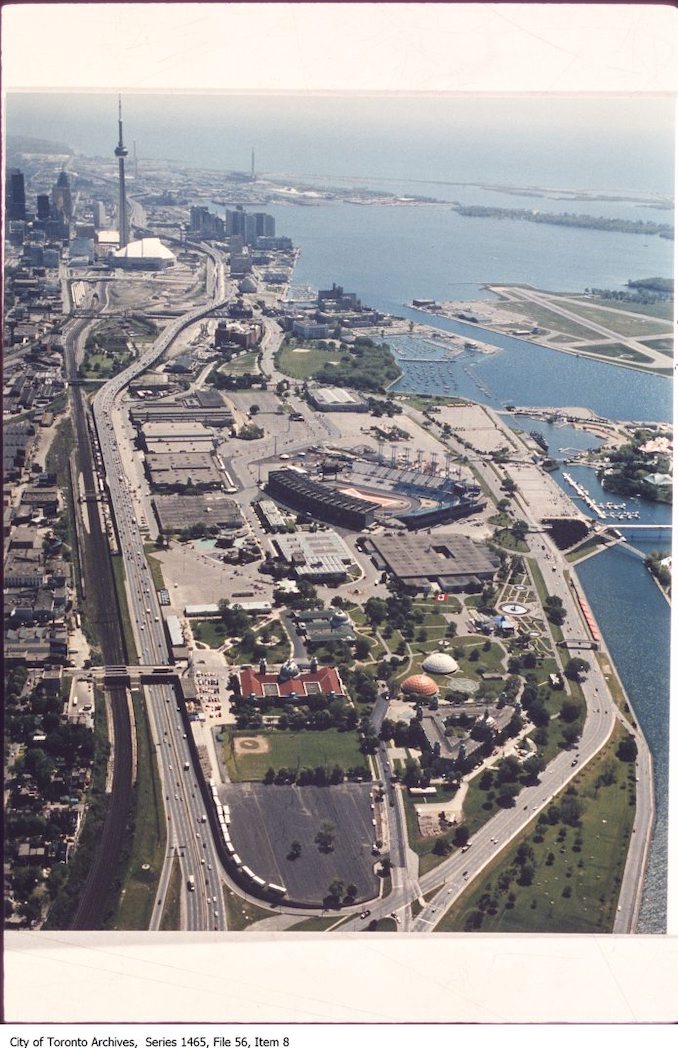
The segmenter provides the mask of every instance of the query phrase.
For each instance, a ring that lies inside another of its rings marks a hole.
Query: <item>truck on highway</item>
[[[187,883],[187,887],[189,892],[195,891],[195,878],[193,874],[188,876]]]

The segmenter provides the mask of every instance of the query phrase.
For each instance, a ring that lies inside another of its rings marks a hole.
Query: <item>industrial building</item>
[[[232,499],[220,494],[209,495],[197,494],[188,495],[176,494],[154,496],[153,502],[160,529],[165,534],[175,533],[198,524],[215,525],[220,528],[237,529],[243,525],[243,518],[238,504]]]
[[[428,535],[403,534],[395,536],[376,536],[365,541],[365,550],[372,558],[377,568],[388,571],[409,589],[426,592],[436,587],[443,592],[480,591],[484,582],[492,579],[499,565],[499,560],[484,547],[461,535],[432,537]]]
[[[139,441],[143,449],[148,453],[162,454],[192,452],[211,452],[214,447],[214,439],[212,431],[200,422],[146,422],[139,427]]]
[[[273,500],[266,499],[262,499],[253,504],[255,509],[267,530],[271,532],[282,531],[287,530],[287,520]]]
[[[317,582],[341,582],[345,580],[351,567],[355,562],[346,544],[334,531],[322,530],[315,532],[297,532],[278,536],[273,542],[274,547],[288,564],[292,567],[297,578]]]
[[[22,664],[29,667],[44,665],[50,663],[65,663],[68,655],[68,634],[65,626],[22,626],[17,629],[8,629],[5,633],[4,657],[7,664]]]
[[[268,476],[267,491],[274,497],[300,511],[321,520],[354,530],[363,530],[374,522],[377,507],[361,499],[343,494],[330,487],[314,481],[291,469],[274,470]]]
[[[135,427],[150,421],[179,422],[177,423],[201,422],[206,425],[219,428],[232,425],[233,419],[233,414],[222,401],[218,404],[199,402],[194,405],[182,402],[166,403],[147,403],[140,405],[135,405],[130,411],[130,417]]]
[[[172,454],[147,454],[145,459],[146,469],[152,487],[156,490],[176,491],[187,488],[196,489],[217,489],[221,487],[223,478],[211,454],[202,452],[194,453],[177,452]]]

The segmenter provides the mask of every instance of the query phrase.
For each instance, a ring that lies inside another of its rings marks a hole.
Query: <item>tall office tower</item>
[[[97,229],[104,229],[106,225],[106,211],[104,203],[101,201],[96,201],[93,206],[93,210],[94,222]]]
[[[51,211],[50,210],[50,202],[48,194],[39,194],[37,197],[37,216],[39,221],[45,221],[49,220]]]
[[[257,232],[256,227],[256,217],[252,214],[246,213],[244,217],[244,230],[243,234],[246,245],[253,245],[256,239]]]
[[[275,237],[275,220],[273,216],[265,213],[255,212],[253,216],[256,222],[256,235],[264,237]]]
[[[12,169],[9,174],[6,187],[6,201],[7,219],[10,221],[25,221],[26,213],[24,174],[18,169]]]
[[[254,181],[256,180],[255,169],[255,153],[253,148],[251,154],[251,180]]]
[[[66,172],[62,171],[59,175],[57,181],[52,190],[52,203],[55,211],[69,220],[72,215],[72,201],[69,180]]]
[[[119,95],[119,139],[117,147],[115,149],[115,156],[118,157],[119,167],[119,242],[120,248],[127,246],[129,238],[129,227],[125,189],[125,162],[124,158],[129,154],[123,143],[123,127],[122,122],[121,99]]]
[[[241,205],[238,205],[235,210],[225,210],[225,231],[227,236],[245,236],[246,214]]]

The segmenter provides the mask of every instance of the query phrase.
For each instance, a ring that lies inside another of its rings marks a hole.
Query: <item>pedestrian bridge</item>
[[[102,680],[106,683],[131,683],[132,680],[159,683],[164,680],[172,682],[178,679],[183,671],[183,667],[175,666],[143,664],[139,665],[109,665],[93,668],[91,672],[94,679]]]

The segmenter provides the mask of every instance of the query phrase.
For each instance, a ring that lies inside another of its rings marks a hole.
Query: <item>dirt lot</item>
[[[459,437],[469,442],[477,452],[488,453],[508,446],[510,450],[520,450],[521,446],[518,440],[490,414],[480,405],[448,405],[441,409],[439,418],[442,423],[448,423]]]
[[[286,885],[288,900],[321,903],[335,877],[357,886],[357,900],[373,899],[378,891],[378,881],[373,872],[374,858],[371,853],[374,830],[371,819],[369,784],[347,784],[331,787],[266,786],[261,783],[228,784],[220,788],[221,799],[231,808],[231,838],[242,861],[265,880]],[[335,826],[334,849],[328,852],[321,852],[313,839],[325,820]],[[288,858],[291,844],[295,839],[301,843],[301,854],[297,859]]]

